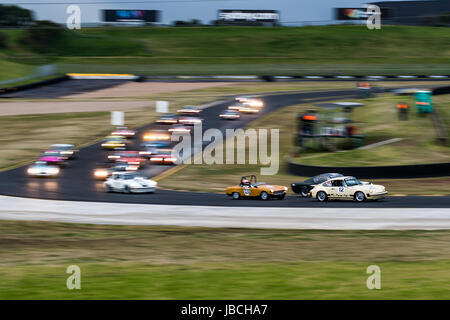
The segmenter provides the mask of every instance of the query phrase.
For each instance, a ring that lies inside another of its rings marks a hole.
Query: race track
[[[300,199],[299,197],[289,196],[284,200],[259,201],[255,200],[232,200],[224,194],[213,194],[164,190],[159,190],[154,194],[121,194],[104,192],[102,181],[96,181],[91,177],[96,164],[105,161],[105,151],[101,150],[99,142],[79,150],[79,159],[69,162],[68,167],[63,169],[61,175],[56,179],[49,178],[43,179],[29,178],[26,173],[26,167],[21,167],[0,173],[0,194],[9,196],[58,200],[123,203],[198,206],[261,207],[306,207],[315,208],[319,207],[344,208],[450,208],[450,197],[421,197],[417,196],[403,197],[390,197],[385,200],[374,202],[355,203],[351,202],[334,202],[320,203],[311,199]],[[201,112],[204,119],[203,130],[210,128],[217,128],[224,132],[226,128],[241,128],[256,118],[286,106],[303,103],[312,103],[340,99],[350,99],[354,97],[355,90],[336,90],[327,92],[289,93],[268,95],[261,98],[264,102],[265,106],[261,114],[244,116],[238,121],[221,121],[218,116],[220,112],[227,108],[231,101],[220,102],[212,105]],[[143,170],[144,174],[150,177],[155,176],[170,168],[166,166],[149,166]],[[156,124],[150,124],[138,130],[141,135],[147,129],[161,127]]]

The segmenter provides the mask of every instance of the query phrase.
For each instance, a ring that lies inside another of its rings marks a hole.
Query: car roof
[[[72,147],[75,145],[71,144],[52,144],[51,147]]]
[[[353,176],[338,176],[340,177],[335,177],[328,180],[328,181],[333,180],[338,180],[338,179],[340,180],[350,178],[356,178]]]

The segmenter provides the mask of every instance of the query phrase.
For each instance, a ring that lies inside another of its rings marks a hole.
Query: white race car
[[[60,172],[59,166],[47,164],[47,162],[43,161],[36,161],[35,163],[28,167],[27,171],[28,175],[32,176],[41,177],[53,177],[57,176]]]
[[[104,183],[105,191],[108,192],[138,193],[153,193],[156,189],[157,184],[155,181],[146,178],[134,172],[114,172]]]
[[[369,182],[360,182],[357,178],[349,176],[345,176],[343,177],[335,177],[315,186],[310,191],[309,196],[316,199],[321,202],[327,201],[328,199],[343,200],[353,200],[358,202],[362,202],[366,200],[378,200],[386,197],[388,193],[383,185],[376,185]]]
[[[73,159],[75,158],[78,151],[79,150],[76,150],[74,145],[72,144],[54,144],[50,146],[51,151],[52,150],[57,150],[60,154],[60,155],[68,158],[69,159]]]

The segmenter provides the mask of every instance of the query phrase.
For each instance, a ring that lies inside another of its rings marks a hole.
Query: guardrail
[[[5,94],[11,93],[24,90],[35,88],[52,84],[68,80],[70,78],[69,77],[65,75],[63,76],[62,76],[50,79],[44,80],[22,85],[14,86],[0,89],[0,95]]]
[[[337,172],[345,175],[349,175],[364,179],[395,179],[418,178],[426,178],[435,177],[450,176],[450,163],[419,164],[415,165],[378,166],[348,167],[320,166],[313,166],[294,163],[288,159],[287,164],[287,169],[288,173],[299,176],[308,177],[328,172]]]
[[[237,75],[233,76],[227,75],[207,75],[181,76],[171,75],[169,76],[142,76],[146,80],[160,81],[165,80],[180,80],[189,81],[202,80],[217,81],[221,80],[230,81],[268,81],[266,82],[281,81],[316,80],[333,80],[346,81],[365,80],[369,81],[386,80],[400,80],[405,81],[409,80],[413,81],[418,79],[423,80],[450,80],[450,75],[419,75],[415,76],[409,75],[377,75],[372,76],[358,75],[282,75],[264,75],[260,76],[254,75]]]

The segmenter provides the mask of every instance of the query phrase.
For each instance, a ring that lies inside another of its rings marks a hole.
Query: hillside
[[[170,74],[174,73],[195,74],[212,74],[217,73],[240,74],[244,73],[271,74],[287,73],[291,74],[318,73],[355,73],[366,74],[389,73],[426,73],[445,74],[450,71],[450,35],[448,28],[384,26],[381,30],[369,30],[360,24],[356,26],[329,26],[294,28],[280,27],[273,28],[255,27],[122,27],[88,28],[76,31],[65,30],[59,38],[51,40],[45,52],[35,52],[20,41],[22,30],[4,30],[0,32],[8,35],[7,48],[0,50],[0,57],[5,60],[26,64],[59,63],[62,71],[131,72],[143,74]]]

